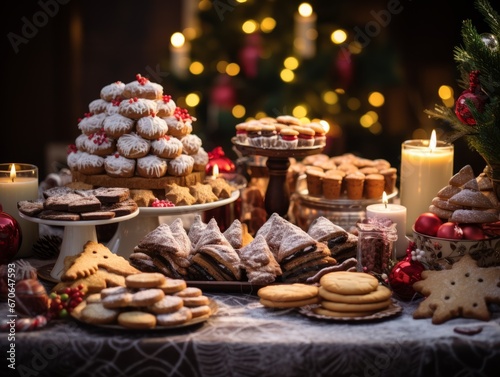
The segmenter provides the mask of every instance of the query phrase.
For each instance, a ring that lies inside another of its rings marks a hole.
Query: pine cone
[[[35,256],[41,259],[53,259],[58,255],[62,241],[62,239],[60,236],[52,235],[48,235],[42,237],[37,240],[33,246],[32,250]]]

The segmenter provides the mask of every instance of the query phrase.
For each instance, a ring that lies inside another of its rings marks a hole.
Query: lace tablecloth
[[[404,309],[400,315],[375,322],[342,323],[314,320],[293,310],[274,310],[263,307],[256,296],[248,294],[206,293],[217,303],[218,311],[206,322],[182,329],[157,331],[121,331],[97,328],[71,320],[58,320],[37,331],[17,333],[14,342],[9,341],[6,333],[1,333],[2,370],[16,376],[208,376],[346,376],[350,377],[359,376],[494,376],[500,369],[500,308],[494,305],[492,319],[487,322],[458,318],[439,325],[433,325],[430,319],[414,320],[411,315],[419,302],[399,303]],[[15,344],[16,371],[8,369],[6,357],[11,343]],[[483,330],[475,335],[464,335],[453,331],[457,328],[479,327]],[[7,314],[7,305],[1,302],[0,314],[4,319]]]

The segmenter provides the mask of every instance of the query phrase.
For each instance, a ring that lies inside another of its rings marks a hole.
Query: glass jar
[[[357,223],[356,227],[358,231],[357,270],[361,272],[380,274],[389,274],[392,264],[395,260],[395,252],[394,243],[397,239],[397,233],[396,224],[389,219],[381,218],[370,218]]]

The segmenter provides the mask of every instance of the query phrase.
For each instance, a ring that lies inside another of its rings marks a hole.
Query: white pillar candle
[[[394,245],[396,250],[395,254],[398,259],[405,256],[408,245],[408,241],[406,237],[407,210],[404,206],[396,204],[388,203],[387,196],[385,192],[383,194],[383,203],[380,203],[367,206],[366,211],[366,216],[368,219],[373,218],[385,218],[389,219],[396,224],[397,236],[398,238]]]
[[[3,211],[15,218],[21,227],[22,241],[20,249],[15,257],[28,257],[31,253],[32,247],[38,238],[38,224],[30,222],[21,218],[17,206],[18,202],[24,200],[34,200],[38,198],[38,167],[28,164],[18,164],[2,163],[0,166],[0,204],[2,205]]]
[[[411,140],[405,141],[402,145],[402,150],[400,176],[400,203],[407,208],[407,218],[406,235],[412,235],[412,226],[419,215],[428,211],[432,200],[436,195],[438,191],[447,185],[449,180],[453,173],[453,164],[454,150],[453,145],[440,141],[436,141],[434,130],[430,140]]]
[[[309,59],[314,57],[316,53],[316,36],[317,38],[316,21],[317,17],[308,3],[302,3],[299,7],[298,11],[294,16],[295,27],[294,28],[294,49],[296,54],[300,57],[305,59]]]
[[[170,68],[173,74],[180,78],[185,78],[188,72],[190,61],[189,55],[190,51],[190,46],[182,33],[176,32],[171,36],[170,53]]]

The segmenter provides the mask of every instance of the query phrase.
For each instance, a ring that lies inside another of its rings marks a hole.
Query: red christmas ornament
[[[389,284],[394,293],[403,300],[411,300],[416,293],[413,288],[413,284],[421,279],[421,274],[425,269],[421,263],[412,259],[411,252],[415,247],[415,243],[411,242],[407,250],[407,254],[405,258],[394,265],[389,276]]]
[[[49,307],[49,298],[44,286],[40,283],[38,279],[25,279],[16,283],[16,312],[32,317],[41,314],[46,314]]]
[[[219,173],[235,173],[235,165],[231,159],[226,156],[222,147],[218,146],[208,153],[209,161],[206,167],[205,171],[207,175],[213,175],[213,168],[216,164],[218,167]]]
[[[3,212],[0,204],[0,264],[6,263],[12,259],[17,253],[21,245],[22,239],[22,234],[21,229],[16,219],[7,213]]]
[[[476,121],[473,116],[467,103],[470,102],[474,107],[477,111],[482,112],[487,99],[487,96],[481,91],[479,79],[479,71],[472,71],[469,75],[469,88],[465,90],[457,100],[455,106],[455,113],[460,121],[468,125],[472,126],[476,125]]]
[[[257,77],[258,73],[258,64],[261,57],[262,52],[261,43],[261,35],[257,33],[253,33],[246,36],[245,44],[239,52],[239,59],[244,75],[249,78],[253,78]]]
[[[212,104],[218,107],[227,109],[231,109],[236,103],[236,93],[231,81],[230,77],[226,75],[220,75],[216,80],[215,84],[211,91],[211,100]]]

